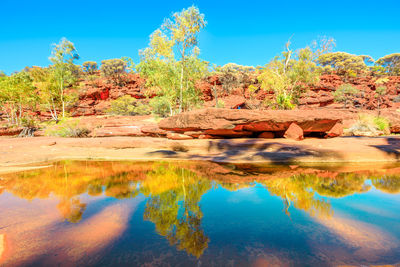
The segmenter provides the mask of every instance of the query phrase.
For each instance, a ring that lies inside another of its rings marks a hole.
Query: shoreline
[[[29,168],[42,166],[47,163],[64,160],[144,161],[208,161],[220,163],[291,164],[347,164],[351,163],[366,164],[373,162],[380,163],[393,163],[400,162],[400,136],[387,136],[383,137],[340,137],[329,139],[308,138],[302,141],[296,141],[285,139],[240,139],[170,140],[165,138],[143,137],[120,137],[86,138],[39,137],[21,138],[0,137],[0,173],[19,171]]]

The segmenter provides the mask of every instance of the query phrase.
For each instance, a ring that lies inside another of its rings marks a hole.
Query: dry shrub
[[[171,149],[176,152],[188,152],[189,150],[189,148],[179,143],[174,143],[171,145]]]

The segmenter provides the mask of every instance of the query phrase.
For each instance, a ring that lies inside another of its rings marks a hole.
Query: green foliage
[[[93,74],[98,68],[98,66],[96,62],[92,61],[87,61],[82,64],[82,66],[83,70],[87,73],[89,74]]]
[[[315,84],[318,80],[320,69],[315,62],[315,55],[311,48],[307,47],[299,50],[294,53],[290,48],[290,41],[286,45],[286,50],[281,55],[276,57],[261,70],[258,79],[261,84],[261,89],[274,92],[277,108],[282,109],[291,109],[295,107],[300,96],[304,91],[307,85]]]
[[[126,67],[126,71],[131,73],[135,72],[135,65],[132,58],[128,57],[123,57],[121,58],[125,63]]]
[[[153,98],[149,101],[149,105],[151,106],[153,113],[161,117],[163,117],[172,116],[174,112],[172,108],[172,106],[168,97],[169,96],[162,95],[164,96],[157,96]]]
[[[372,179],[372,184],[378,189],[384,192],[392,194],[398,194],[400,191],[400,179],[398,175],[381,175]]]
[[[0,78],[6,77],[7,75],[2,71],[0,71]]]
[[[383,117],[379,116],[373,118],[373,121],[376,127],[381,131],[388,133],[390,129],[390,124],[389,120]]]
[[[369,58],[366,56],[359,56],[351,54],[344,52],[331,52],[318,56],[318,62],[324,69],[324,70],[328,72],[335,71],[339,74],[349,76],[357,76],[355,75],[366,73],[369,69],[364,60]]]
[[[179,13],[174,13],[171,19],[167,19],[162,26],[151,35],[149,47],[140,51],[141,61],[138,67],[139,72],[147,79],[147,84],[151,91],[155,93],[158,97],[153,100],[151,104],[155,107],[155,112],[163,115],[167,114],[166,109],[172,116],[176,111],[176,106],[178,106],[178,112],[189,110],[200,102],[199,93],[195,87],[196,81],[203,77],[207,71],[208,63],[198,59],[199,50],[197,46],[198,42],[198,34],[205,25],[204,15],[200,14],[199,10],[195,7],[191,7]],[[159,104],[153,103],[156,99],[162,102]]]
[[[224,108],[225,106],[225,102],[221,100],[218,100],[216,103],[216,107],[219,108]]]
[[[15,73],[10,76],[5,76],[0,79],[0,102],[2,111],[6,113],[11,124],[21,125],[25,110],[28,108],[34,108],[37,102],[38,98],[32,79],[29,74],[25,71],[20,71],[22,72]]]
[[[142,188],[142,193],[149,198],[143,215],[144,219],[154,223],[157,233],[167,238],[171,245],[175,245],[178,250],[183,250],[199,258],[208,246],[209,239],[201,228],[201,220],[203,216],[199,203],[202,197],[212,186],[210,180],[200,178],[194,173],[186,169],[176,167],[169,164],[167,166],[159,164],[161,166],[156,166],[153,171],[147,173],[147,179]],[[153,182],[158,184],[162,181],[163,185],[169,187],[169,190],[151,190]]]
[[[385,73],[389,74],[390,75],[400,75],[400,53],[396,53],[388,55],[387,55],[381,58],[376,61],[376,65],[377,65],[383,68]]]
[[[101,69],[101,73],[106,77],[111,77],[118,76],[124,73],[125,73],[126,65],[125,61],[121,59],[110,59],[108,60],[103,60],[102,62]]]
[[[65,118],[66,114],[65,109],[69,107],[69,106],[77,101],[78,95],[74,87],[76,80],[73,76],[69,76],[70,79],[64,80],[64,84],[69,89],[67,94],[64,89],[60,90],[62,88],[59,82],[60,81],[57,76],[53,67],[51,66],[47,68],[35,67],[29,69],[29,74],[33,81],[34,86],[36,87],[39,94],[39,101],[41,109],[50,112],[53,120],[58,121],[59,117],[58,112],[63,109],[63,114]],[[70,74],[73,72],[69,72]]]
[[[47,136],[68,137],[87,137],[90,132],[87,128],[80,126],[78,120],[73,120],[65,118],[64,119],[59,121],[60,122],[52,126],[49,126],[45,131],[45,135]]]
[[[340,103],[344,103],[344,107],[346,108],[349,102],[353,97],[359,93],[359,90],[351,85],[352,84],[343,84],[333,93],[335,101]]]
[[[121,83],[121,77],[125,72],[126,74],[126,66],[127,66],[125,61],[121,59],[110,59],[108,60],[103,60],[100,69],[103,76],[108,78],[118,85],[122,84]]]
[[[379,96],[383,96],[385,95],[387,91],[387,87],[385,86],[380,86],[376,88],[376,94]]]
[[[381,133],[388,134],[390,133],[390,124],[389,120],[381,116],[374,116],[367,114],[360,114],[358,119],[355,124],[350,127],[350,128],[346,130],[346,134],[348,135],[359,136],[378,136],[383,134]]]
[[[128,95],[125,95],[111,102],[111,106],[110,107],[107,111],[107,113],[114,115],[124,115],[128,116],[141,115],[146,115],[151,113],[151,111],[149,105],[145,104],[141,101],[135,98]]]
[[[47,108],[51,113],[54,120],[58,121],[57,109],[61,109],[63,119],[66,115],[65,111],[68,97],[66,94],[65,89],[75,84],[78,78],[80,68],[72,63],[76,60],[80,58],[73,43],[64,38],[62,38],[59,44],[53,44],[52,56],[48,59],[53,63],[49,68],[48,77],[45,78],[49,84],[46,88],[47,89],[41,96],[43,101]],[[70,91],[68,95],[72,94]]]

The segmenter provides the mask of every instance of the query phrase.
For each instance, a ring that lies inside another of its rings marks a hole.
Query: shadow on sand
[[[267,161],[274,164],[293,163],[305,157],[314,158],[312,161],[319,162],[317,161],[323,162],[333,158],[338,159],[342,158],[337,152],[324,149],[315,149],[308,148],[300,144],[284,144],[276,142],[266,142],[260,139],[244,140],[222,139],[217,141],[213,140],[208,143],[208,152],[212,155],[207,158],[209,160],[217,162],[225,162],[237,159],[240,156],[242,160],[255,161]],[[203,159],[206,157],[195,155],[191,159]],[[211,154],[215,152],[215,157]]]
[[[386,143],[388,144],[382,145],[374,145],[371,147],[374,147],[397,159],[400,159],[400,138],[396,137],[386,137]]]

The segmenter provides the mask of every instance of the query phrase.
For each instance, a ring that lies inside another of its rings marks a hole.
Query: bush
[[[218,78],[221,83],[224,93],[230,94],[233,89],[240,88],[244,89],[246,87],[251,84],[252,80],[251,75],[255,72],[255,68],[250,66],[246,66],[238,65],[233,63],[229,63],[217,69],[216,71]]]
[[[86,72],[90,74],[92,74],[97,70],[98,66],[96,62],[91,61],[87,61],[82,64],[82,68],[84,72]]]
[[[114,79],[119,79],[121,75],[121,74],[125,73],[126,66],[126,62],[121,59],[110,59],[108,60],[104,60],[101,62],[102,64],[100,69],[103,76],[108,77]]]
[[[171,145],[171,149],[176,152],[188,152],[189,150],[189,148],[179,143],[174,143]]]
[[[378,136],[384,134],[390,134],[390,125],[389,121],[385,118],[380,116],[375,116],[363,114],[360,114],[358,120],[355,124],[345,131],[346,135],[357,136]]]
[[[173,115],[171,110],[171,106],[166,97],[162,96],[156,96],[150,100],[149,105],[151,106],[153,113],[162,117],[166,117],[170,115]]]
[[[19,135],[19,137],[32,137],[35,131],[38,129],[39,125],[38,121],[36,121],[34,117],[30,116],[26,116],[22,118],[20,122],[21,122],[21,127],[22,125],[23,129]]]
[[[79,121],[73,121],[66,119],[62,120],[57,124],[53,126],[46,129],[45,134],[47,136],[68,137],[87,137],[90,132],[87,128],[79,126]]]
[[[219,108],[224,108],[225,106],[225,102],[221,100],[218,100],[216,104],[216,107]]]
[[[125,95],[111,102],[111,106],[106,112],[112,115],[122,115],[127,116],[142,115],[146,115],[151,113],[151,109],[150,109],[149,105],[142,103],[142,101],[136,99],[128,95]]]
[[[21,119],[21,125],[22,127],[33,128],[37,128],[38,126],[38,122],[34,117],[30,116],[26,116]]]
[[[352,84],[343,84],[333,93],[335,101],[339,102],[344,103],[344,107],[346,108],[348,103],[355,95],[359,93],[359,90],[351,85]]]
[[[390,127],[390,122],[386,118],[379,116],[377,118],[376,116],[373,120],[374,123],[379,130],[385,132],[385,133],[389,133]]]

